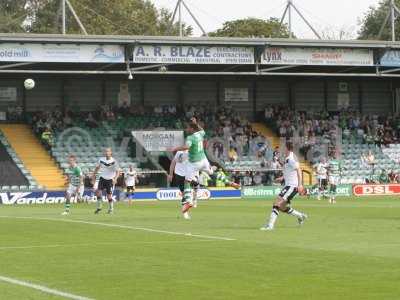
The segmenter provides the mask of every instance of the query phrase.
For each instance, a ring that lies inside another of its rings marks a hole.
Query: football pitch
[[[62,205],[42,206],[0,206],[0,299],[10,300],[41,299],[227,299],[364,299],[400,299],[400,198],[376,198],[339,198],[335,205],[313,199],[295,199],[293,207],[308,214],[309,218],[303,227],[299,228],[294,218],[281,213],[274,232],[260,232],[259,228],[271,212],[271,201],[233,200],[203,201],[192,213],[193,218],[190,222],[178,217],[176,202],[140,202],[133,205],[117,204],[115,215],[93,215],[94,205],[82,204],[74,205],[70,216],[61,216]]]

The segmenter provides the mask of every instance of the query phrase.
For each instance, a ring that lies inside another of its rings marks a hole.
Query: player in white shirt
[[[170,182],[172,187],[178,187],[182,194],[182,205],[185,205],[184,193],[185,177],[189,154],[187,149],[183,151],[177,151],[172,161],[171,161],[169,173],[168,177],[168,181]],[[197,197],[198,184],[193,185],[194,190],[193,192],[195,196],[193,198],[193,207],[197,207]],[[186,212],[182,214],[186,219],[190,218],[189,214],[190,213]],[[197,178],[199,177],[197,174]]]
[[[102,209],[102,193],[105,189],[109,204],[109,208],[108,213],[111,214],[113,213],[113,201],[112,196],[114,187],[117,180],[120,174],[119,168],[116,160],[112,156],[112,152],[111,148],[105,148],[105,157],[100,158],[98,164],[94,170],[93,179],[95,182],[97,173],[99,172],[99,178],[98,185],[96,190],[97,202],[97,207],[95,213],[98,214]]]
[[[133,166],[130,166],[128,171],[125,174],[125,179],[126,193],[127,197],[129,200],[129,204],[132,204],[132,200],[135,190],[135,188],[137,180],[137,173],[134,169]]]
[[[268,223],[259,229],[265,231],[269,231],[274,229],[274,225],[281,211],[297,218],[299,225],[303,224],[307,217],[304,213],[299,212],[290,207],[291,200],[295,197],[297,193],[303,194],[304,190],[302,183],[302,175],[299,163],[293,151],[293,144],[289,142],[286,145],[286,156],[283,168],[283,176],[279,180],[284,181],[284,187],[280,193],[278,197],[274,202],[272,212]]]
[[[318,194],[317,199],[321,201],[321,195],[326,198],[326,194],[328,183],[328,168],[329,166],[325,158],[322,158],[318,163],[314,165],[314,169],[316,173],[318,184]]]

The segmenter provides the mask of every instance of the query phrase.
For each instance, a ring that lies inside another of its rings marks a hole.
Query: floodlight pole
[[[183,30],[182,13],[183,15],[182,4],[184,9],[188,12],[190,16],[202,32],[204,36],[208,36],[204,28],[196,17],[185,2],[183,1],[185,0],[178,0],[173,13],[171,20],[171,27],[172,29],[177,14],[178,14],[179,32],[179,36],[183,38]]]
[[[292,23],[292,7],[294,10],[300,17],[310,29],[318,39],[322,39],[321,37],[311,24],[304,16],[296,6],[294,5],[293,0],[287,0],[287,4],[286,6],[280,22],[280,27],[278,28],[281,28],[286,17],[286,13],[288,16],[289,38],[291,39],[293,38]]]
[[[399,9],[396,5],[394,1],[395,0],[388,0],[389,8],[387,14],[378,34],[378,39],[380,39],[381,38],[385,28],[389,21],[390,21],[391,34],[391,38],[393,42],[396,41],[396,30],[395,23],[397,18],[400,14],[400,10]]]
[[[66,7],[65,7],[66,5],[65,0],[61,0],[62,17],[62,34],[66,35]]]
[[[62,18],[62,34],[65,35],[66,33],[66,5],[68,5],[68,7],[83,33],[86,35],[88,35],[88,34],[84,26],[78,16],[69,0],[61,0]]]
[[[182,7],[181,2],[183,1],[179,0],[178,1],[178,8],[179,24],[179,36],[181,37],[183,36],[182,23]]]
[[[70,10],[77,22],[79,26],[85,35],[89,35],[88,34],[84,26],[80,20],[74,9],[69,0],[65,0]]]
[[[394,0],[391,0],[390,3],[391,23],[392,36],[392,40],[393,42],[396,41],[395,24],[396,15],[395,14],[395,5]]]
[[[288,0],[288,18],[289,34],[289,38],[291,39],[293,38],[292,27],[292,9],[291,11],[292,5],[293,5],[291,0]]]

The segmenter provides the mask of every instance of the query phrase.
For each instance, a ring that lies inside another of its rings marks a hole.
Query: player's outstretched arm
[[[185,145],[184,146],[180,146],[170,149],[169,148],[169,152],[185,151],[189,150],[189,146]]]
[[[171,162],[169,172],[168,178],[168,182],[172,182],[172,179],[173,177],[176,164],[176,159],[174,158]]]

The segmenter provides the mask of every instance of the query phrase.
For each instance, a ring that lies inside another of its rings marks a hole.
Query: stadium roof
[[[275,46],[317,47],[337,47],[360,48],[389,48],[400,49],[400,42],[382,41],[348,40],[313,40],[291,39],[261,38],[232,38],[210,37],[184,37],[182,38],[174,36],[146,36],[94,35],[81,35],[41,34],[18,34],[0,33],[0,42],[33,43],[33,42],[42,43],[84,43],[107,44],[133,44],[137,43],[146,44],[182,44],[221,45],[262,46],[270,45]]]
[[[264,64],[264,70],[259,63],[249,64],[226,64],[222,65],[202,64],[177,64],[137,63],[131,61],[131,57],[126,56],[128,61],[116,63],[69,63],[61,59],[57,62],[33,61],[4,61],[0,62],[0,74],[22,74],[33,73],[37,74],[82,75],[127,75],[133,73],[137,75],[177,75],[196,76],[200,75],[269,76],[286,76],[357,77],[400,77],[400,69],[397,65],[392,68],[377,65],[360,66],[355,64],[347,66],[335,65],[272,65]],[[288,48],[292,47],[303,48],[312,47],[316,48],[367,49],[374,50],[374,60],[376,61],[391,49],[400,51],[400,42],[382,41],[348,40],[312,40],[290,39],[260,38],[237,38],[203,37],[152,36],[86,35],[36,34],[20,34],[0,33],[0,43],[42,44],[111,45],[120,45],[125,47],[126,55],[132,56],[132,50],[134,45],[165,45],[244,46],[257,48],[256,55],[260,56],[266,47],[277,47]],[[162,70],[159,66],[168,66]]]

